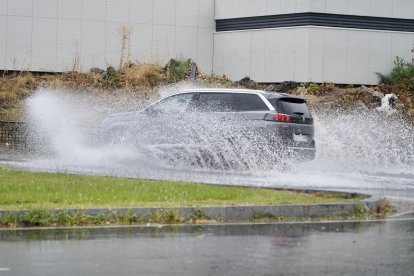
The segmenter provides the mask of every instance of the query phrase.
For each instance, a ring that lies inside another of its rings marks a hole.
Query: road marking
[[[10,271],[10,268],[1,268],[0,266],[0,272],[9,271]]]

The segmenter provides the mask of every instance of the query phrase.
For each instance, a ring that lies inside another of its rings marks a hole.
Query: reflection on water
[[[322,275],[342,274],[357,275],[411,275],[414,270],[414,216],[400,220],[369,222],[303,223],[287,224],[239,225],[158,226],[115,228],[61,229],[35,230],[0,230],[0,268],[9,268],[2,275],[75,275],[253,275],[283,275],[299,274]]]

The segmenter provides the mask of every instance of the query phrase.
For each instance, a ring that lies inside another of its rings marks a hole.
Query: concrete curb
[[[255,218],[265,217],[284,218],[318,218],[332,216],[339,216],[348,214],[362,208],[375,212],[383,199],[369,197],[360,202],[349,202],[329,204],[306,204],[300,205],[294,204],[280,205],[260,205],[216,206],[210,207],[202,206],[180,207],[161,207],[139,208],[115,208],[111,209],[105,208],[81,209],[66,209],[46,210],[53,214],[65,213],[70,214],[82,213],[91,216],[101,215],[106,216],[116,215],[120,216],[128,214],[147,218],[159,214],[164,214],[170,212],[174,212],[184,218],[191,218],[198,214],[207,219],[218,220],[226,222],[234,222],[249,221]],[[23,210],[0,210],[0,215],[16,214],[21,215],[30,212]],[[366,196],[368,195],[357,194],[361,196]]]

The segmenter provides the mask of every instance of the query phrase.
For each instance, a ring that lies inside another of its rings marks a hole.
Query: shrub
[[[383,84],[396,85],[402,86],[403,89],[408,90],[414,91],[414,61],[409,62],[400,57],[396,57],[394,61],[394,66],[389,74],[376,73],[379,79],[379,82]]]
[[[190,74],[193,61],[191,59],[183,60],[171,59],[166,66],[167,74],[167,75],[171,81],[176,82],[186,79]]]
[[[335,89],[335,84],[329,82],[325,82],[320,84],[316,83],[305,83],[300,86],[303,87],[304,87],[310,95],[314,95],[319,96],[323,95]]]

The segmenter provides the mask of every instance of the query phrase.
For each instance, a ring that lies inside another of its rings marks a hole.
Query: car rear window
[[[279,99],[273,99],[269,100],[270,102],[276,110],[278,112],[289,115],[302,115],[306,117],[310,118],[311,116],[310,112],[304,100],[295,98],[283,98]]]
[[[254,94],[235,94],[236,104],[236,110],[239,111],[255,111],[270,110],[267,106],[259,96]]]

